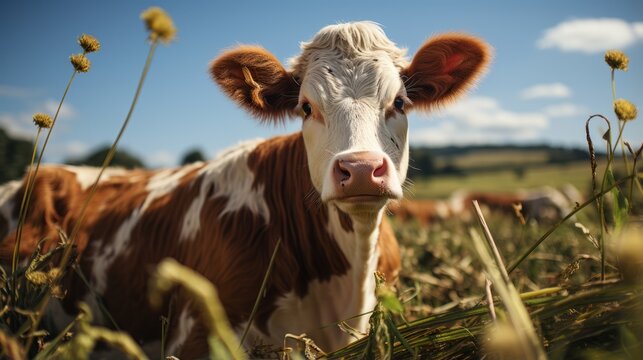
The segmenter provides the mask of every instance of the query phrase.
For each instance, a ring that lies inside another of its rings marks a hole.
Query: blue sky
[[[436,114],[410,114],[410,143],[434,146],[477,143],[544,143],[569,146],[585,146],[584,122],[590,114],[601,113],[613,119],[609,69],[602,59],[605,48],[620,48],[630,56],[630,70],[617,73],[617,95],[643,107],[643,1],[456,1],[255,1],[216,2],[212,1],[23,1],[1,1],[0,7],[0,125],[15,135],[31,137],[35,132],[30,115],[41,110],[53,113],[72,70],[67,57],[80,51],[75,39],[82,33],[94,34],[101,42],[102,50],[89,56],[93,64],[89,73],[79,75],[74,82],[45,157],[55,163],[112,142],[129,108],[148,48],[145,31],[138,15],[152,4],[164,7],[173,18],[178,29],[178,41],[159,48],[130,125],[122,141],[122,147],[140,156],[149,166],[173,166],[189,148],[200,148],[209,156],[244,139],[263,137],[299,130],[299,120],[291,120],[284,126],[262,126],[228,100],[211,81],[207,72],[209,61],[224,49],[243,43],[263,45],[284,62],[298,53],[299,42],[308,40],[323,26],[345,21],[370,20],[380,23],[391,40],[408,49],[410,57],[429,36],[447,31],[463,31],[485,38],[495,49],[494,60],[487,75],[464,100]],[[643,118],[627,123],[626,138],[636,147],[643,141]],[[595,123],[596,135],[605,126]]]

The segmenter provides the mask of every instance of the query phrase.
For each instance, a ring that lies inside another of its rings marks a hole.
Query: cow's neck
[[[320,295],[327,299],[329,290],[333,293],[332,299],[335,306],[326,305],[336,313],[327,318],[344,319],[371,310],[374,304],[374,274],[379,256],[377,246],[379,227],[383,211],[357,216],[350,216],[340,210],[333,204],[325,204],[321,202],[319,193],[315,190],[310,179],[307,158],[301,132],[287,136],[270,139],[259,145],[249,157],[248,164],[256,179],[255,185],[263,188],[270,212],[270,228],[276,231],[275,236],[282,236],[283,244],[297,259],[301,276],[291,290],[303,299]],[[352,323],[361,330],[365,329],[368,317]],[[292,274],[292,269],[283,269],[287,274]],[[275,271],[279,271],[280,263],[276,263]],[[286,213],[272,213],[281,211]]]
[[[351,268],[352,295],[351,296],[356,302],[357,309],[353,309],[358,313],[363,313],[372,310],[374,303],[374,290],[375,284],[374,273],[377,269],[379,254],[378,244],[379,228],[383,214],[382,210],[377,213],[373,214],[368,218],[362,217],[352,217],[353,232],[349,232],[342,228],[340,221],[341,211],[332,206],[331,213],[330,230],[343,252],[347,258]],[[368,316],[365,317],[359,321],[357,327],[361,330],[365,329]]]

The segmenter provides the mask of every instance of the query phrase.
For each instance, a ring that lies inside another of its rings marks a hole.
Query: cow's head
[[[310,41],[301,45],[302,53],[291,61],[290,70],[286,70],[272,54],[263,48],[252,46],[241,46],[225,52],[211,63],[211,72],[215,80],[230,97],[247,110],[264,121],[279,121],[287,117],[299,116],[302,120],[302,128],[312,182],[324,202],[333,202],[344,211],[353,214],[380,210],[388,200],[402,198],[402,187],[408,167],[408,126],[406,113],[413,109],[426,110],[437,107],[461,95],[484,70],[490,59],[490,48],[482,41],[471,36],[455,33],[442,35],[429,39],[417,52],[409,64],[405,56],[406,51],[396,47],[376,24],[367,22],[327,26]]]

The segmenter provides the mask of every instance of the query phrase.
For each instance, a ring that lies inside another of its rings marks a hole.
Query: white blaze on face
[[[467,90],[488,64],[491,50],[482,40],[465,34],[454,33],[439,35],[427,40],[418,50],[410,62],[405,57],[406,51],[398,48],[386,36],[378,25],[370,22],[356,22],[325,27],[309,42],[301,43],[302,53],[291,61],[291,69],[286,70],[275,56],[265,49],[254,46],[241,46],[225,52],[212,62],[210,70],[214,79],[229,97],[251,113],[264,121],[275,122],[300,114],[303,119],[302,127],[312,183],[320,193],[322,202],[334,203],[350,215],[373,213],[380,210],[389,199],[401,198],[408,164],[408,127],[405,110],[429,110],[455,99]]]
[[[358,23],[351,26],[332,26],[324,29],[309,43],[303,45],[303,54],[293,61],[295,68],[303,72],[299,102],[310,106],[310,115],[304,113],[303,130],[312,181],[324,200],[340,197],[334,176],[334,167],[342,156],[367,152],[374,157],[382,157],[392,173],[383,184],[389,197],[398,197],[402,195],[401,185],[406,175],[408,156],[407,132],[408,128],[407,118],[403,111],[395,107],[396,98],[404,101],[407,95],[399,72],[406,63],[403,59],[404,51],[395,47],[378,27],[369,23]],[[354,31],[359,31],[362,38],[355,37]]]

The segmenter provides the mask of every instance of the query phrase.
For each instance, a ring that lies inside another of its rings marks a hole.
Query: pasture
[[[487,171],[464,175],[443,175],[438,177],[424,178],[413,181],[409,191],[409,196],[418,198],[437,199],[447,198],[455,192],[462,189],[496,193],[507,192],[512,192],[522,189],[546,186],[559,187],[570,184],[584,193],[591,189],[591,177],[587,177],[591,172],[588,162],[576,162],[559,165],[541,165],[527,168],[522,175],[517,175],[515,171],[509,170]]]
[[[280,257],[281,239],[277,241],[256,299],[243,299],[255,303],[246,329],[230,326],[216,288],[200,274],[173,261],[164,259],[156,269],[138,269],[152,274],[147,293],[141,292],[154,305],[164,304],[168,292],[180,285],[205,322],[210,358],[355,359],[460,359],[493,358],[557,359],[640,358],[643,354],[643,295],[642,190],[640,184],[639,145],[628,153],[618,140],[631,119],[618,114],[613,133],[605,136],[610,151],[605,160],[544,165],[545,155],[536,152],[525,157],[485,152],[449,160],[470,171],[465,174],[416,179],[405,188],[408,199],[446,199],[463,190],[492,194],[546,187],[559,188],[569,183],[581,191],[583,198],[571,201],[571,210],[552,218],[522,218],[519,210],[511,212],[483,206],[482,210],[467,203],[464,212],[423,225],[411,218],[404,221],[391,216],[392,226],[400,244],[402,266],[396,286],[387,285],[380,273],[375,273],[375,309],[355,316],[368,317],[368,330],[363,333],[349,325],[350,317],[336,323],[308,324],[315,329],[334,327],[357,340],[333,352],[316,346],[315,339],[304,334],[287,334],[282,347],[256,345],[243,352],[240,347],[266,291],[265,285]],[[10,264],[3,264],[0,274],[0,358],[86,359],[95,349],[113,348],[131,358],[146,358],[142,349],[113,319],[108,308],[78,266],[76,227],[68,234],[60,229],[56,247],[45,253],[37,246],[30,258],[18,261],[19,235],[28,208],[20,207],[16,246]],[[70,272],[82,280],[90,299],[101,311],[93,315],[86,304],[79,304],[79,314],[59,333],[49,333],[43,325],[44,308],[52,298],[64,298],[68,293],[63,277]],[[175,30],[166,13],[155,9],[143,16],[150,32],[150,52],[129,112],[94,182],[93,192],[109,163],[128,124],[158,43],[171,41]],[[42,148],[35,143],[26,183],[32,187],[56,117],[35,116],[37,138],[49,129]],[[168,333],[182,325],[170,321],[172,313],[158,318],[161,330],[159,347],[162,360]],[[482,171],[479,164],[530,164],[523,170]],[[67,86],[68,90],[76,74],[89,71],[84,59],[71,59],[75,70]],[[260,88],[244,66],[245,85]],[[109,326],[96,326],[90,321],[98,316],[108,320]],[[81,207],[79,224],[83,218],[89,199]],[[26,190],[22,204],[28,204],[31,193]],[[92,46],[85,40],[83,58]]]

